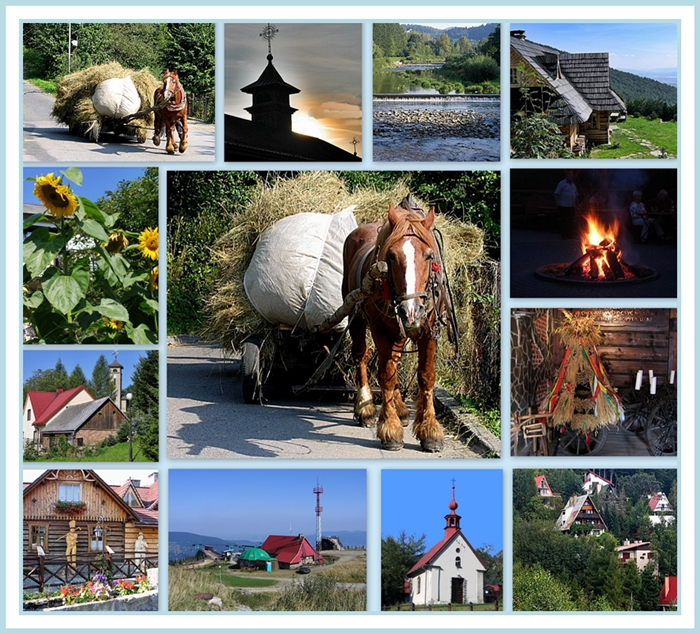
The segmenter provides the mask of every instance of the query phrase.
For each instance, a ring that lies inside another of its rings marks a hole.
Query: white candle
[[[655,395],[656,393],[657,378],[656,377],[652,377],[650,384],[651,384],[650,389],[650,394]]]
[[[654,377],[654,373],[653,370],[650,369],[648,372],[649,376],[649,381],[651,382]]]
[[[636,391],[639,391],[641,387],[643,376],[643,371],[639,370],[636,375],[636,379],[635,388]]]
[[[675,376],[675,370],[672,370],[670,374],[670,384],[674,384]]]

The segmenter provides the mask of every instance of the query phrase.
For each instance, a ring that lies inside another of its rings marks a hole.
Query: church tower
[[[272,24],[267,24],[260,36],[268,42],[267,66],[256,81],[242,88],[241,91],[252,95],[253,105],[244,109],[250,113],[253,122],[288,132],[292,130],[292,114],[298,110],[289,105],[289,95],[300,93],[299,89],[285,82],[272,63],[273,57],[271,53],[271,41],[278,31]]]
[[[113,399],[118,408],[123,411],[125,407],[122,406],[122,374],[123,366],[117,361],[117,353],[115,353],[115,357],[112,363],[109,364],[110,374],[114,384]]]
[[[458,508],[458,504],[455,499],[455,490],[454,481],[453,479],[452,492],[452,500],[449,502],[448,507],[450,511],[445,517],[446,522],[445,529],[445,536],[446,538],[455,533],[460,531],[460,524],[461,516],[456,513],[456,509]]]

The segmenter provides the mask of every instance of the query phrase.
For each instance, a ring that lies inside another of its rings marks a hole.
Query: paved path
[[[278,458],[361,459],[370,458],[435,460],[480,457],[454,438],[448,437],[443,451],[439,454],[424,453],[408,428],[404,431],[405,446],[400,452],[382,451],[373,428],[360,428],[353,419],[352,403],[326,400],[310,397],[270,402],[263,406],[245,404],[242,399],[238,359],[227,359],[220,348],[210,344],[169,345],[167,352],[167,450],[169,458]]]
[[[23,159],[27,162],[58,162],[62,164],[84,164],[106,161],[123,162],[164,162],[177,164],[215,160],[215,126],[188,119],[189,132],[188,137],[189,146],[184,154],[169,155],[165,152],[163,141],[158,148],[149,140],[142,144],[132,140],[110,134],[102,134],[98,143],[94,143],[85,138],[72,135],[68,132],[68,126],[57,122],[51,116],[54,98],[26,81],[23,84],[24,99],[23,106]]]
[[[511,246],[510,271],[510,296],[516,298],[524,297],[537,298],[671,298],[677,297],[678,251],[674,243],[651,242],[644,244],[633,244],[623,247],[623,258],[633,264],[642,264],[659,272],[659,278],[650,282],[632,284],[628,286],[570,285],[542,280],[535,277],[535,270],[543,266],[574,261],[581,253],[577,239],[562,240],[557,233],[513,229],[510,233]]]

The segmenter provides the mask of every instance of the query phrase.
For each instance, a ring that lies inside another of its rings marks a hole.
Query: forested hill
[[[633,99],[641,99],[660,100],[674,106],[677,102],[677,91],[676,87],[630,73],[610,68],[610,79],[612,88],[627,102]]]
[[[463,36],[467,37],[472,42],[479,42],[484,38],[488,37],[495,29],[497,25],[494,23],[470,27],[453,27],[446,29],[441,29],[422,25],[402,24],[407,32],[411,30],[423,34],[427,34],[436,39],[443,33],[447,34],[451,41],[456,42]]]

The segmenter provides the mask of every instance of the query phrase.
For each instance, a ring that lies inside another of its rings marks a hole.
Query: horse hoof
[[[175,151],[172,149],[166,149],[166,152],[170,155],[174,155]]]
[[[357,415],[353,416],[357,421],[360,427],[369,428],[376,426],[376,414],[367,416]]]
[[[402,449],[404,445],[403,440],[391,439],[381,439],[381,445],[383,450],[392,451],[398,451]]]
[[[408,414],[404,417],[400,417],[400,421],[401,421],[403,427],[407,427],[409,424],[409,416]]]
[[[159,146],[160,144],[160,137],[154,136],[153,139],[152,139],[155,146]]]
[[[424,452],[433,453],[437,453],[442,451],[444,444],[442,440],[426,439],[421,441],[421,448]]]

